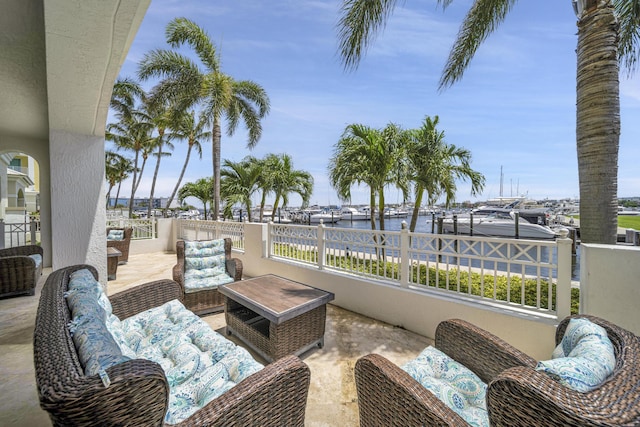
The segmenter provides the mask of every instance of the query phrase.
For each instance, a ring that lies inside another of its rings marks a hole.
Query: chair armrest
[[[484,381],[488,383],[500,373],[509,368],[517,366],[526,366],[534,368],[537,362],[533,358],[512,346],[500,338],[468,322],[458,319],[451,319],[440,323],[436,329],[435,347],[442,351],[455,360],[470,369]]]
[[[31,294],[33,294],[38,278],[37,270],[35,260],[28,256],[17,255],[15,256],[8,256],[0,257],[0,295],[31,290]]]
[[[369,354],[359,359],[355,366],[355,376],[358,398],[358,402],[361,426],[374,427],[437,426],[469,426],[464,420],[430,392],[399,367],[380,355],[376,354]]]
[[[562,385],[546,374],[527,367],[516,367],[505,371],[489,384],[487,392],[487,407],[492,425],[537,425],[542,419],[546,425],[588,426],[638,425],[640,419],[636,395],[632,392],[633,398],[628,394],[629,390],[606,392],[599,389],[586,393],[576,392]]]
[[[226,269],[229,276],[234,278],[234,281],[242,280],[243,266],[242,261],[237,258],[234,258],[226,260]]]
[[[175,281],[165,279],[146,283],[115,294],[109,297],[113,308],[113,313],[122,320],[144,311],[161,305],[174,299],[183,300],[183,294],[179,285]]]
[[[0,249],[0,257],[15,256],[26,256],[36,254],[43,256],[43,247],[36,245],[26,245],[24,246],[19,246],[10,248]]]
[[[182,264],[178,262],[178,264],[174,266],[172,270],[173,280],[178,283],[181,287],[182,288],[184,288],[184,269]]]
[[[283,426],[304,427],[305,410],[310,380],[310,372],[308,366],[296,356],[286,356],[266,366],[260,371],[247,378],[214,400],[183,422],[179,426],[199,426],[206,425],[211,427],[236,426],[247,426],[278,427]]]

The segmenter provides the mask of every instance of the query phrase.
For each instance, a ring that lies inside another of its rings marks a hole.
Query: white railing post
[[[150,238],[154,240],[157,236],[157,220],[155,217],[152,219],[151,226],[151,234]]]
[[[400,268],[400,285],[405,288],[408,288],[410,281],[410,270],[411,262],[409,256],[409,245],[410,239],[406,221],[402,221],[401,225],[402,227],[400,235],[400,261],[401,263]]]
[[[271,221],[266,224],[266,237],[264,234],[265,226],[260,227],[262,228],[263,241],[265,245],[263,252],[268,260],[273,254],[273,241],[272,234],[274,225]],[[245,219],[245,223],[248,223],[248,219]]]
[[[37,225],[35,220],[32,220],[30,223],[30,228],[31,244],[34,245],[36,244],[36,233]]]
[[[317,238],[318,264],[319,270],[323,270],[325,266],[325,227],[322,219],[321,218],[318,227]]]
[[[564,233],[560,232],[561,237],[556,241],[558,246],[557,267],[556,302],[556,312],[559,321],[563,319],[571,314],[571,275],[572,257],[571,252],[572,244],[572,240],[567,238],[568,232]]]

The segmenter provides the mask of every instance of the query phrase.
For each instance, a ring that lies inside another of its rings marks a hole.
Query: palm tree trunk
[[[376,209],[375,194],[373,187],[370,190],[370,218],[371,228],[372,230],[376,230],[375,214]]]
[[[114,186],[114,184],[111,184],[111,182],[106,196],[106,207],[107,211],[109,207],[110,194]]]
[[[577,72],[577,125],[576,132],[580,194],[580,230],[582,242],[589,243],[615,244],[617,239],[617,187],[618,153],[620,129],[618,46],[618,25],[611,2],[607,1],[604,5],[598,6],[594,0],[587,8],[578,23]]]
[[[163,154],[162,149],[163,145],[162,140],[162,133],[160,133],[159,137],[157,157],[157,160],[155,168],[150,191],[148,211],[147,218],[151,218],[153,199],[154,197],[155,187],[159,170],[160,162]]]
[[[136,181],[138,165],[139,155],[139,151],[136,150],[135,154],[134,163],[134,168],[132,180],[132,188],[130,196],[129,207],[129,218],[132,218],[133,208],[133,204],[136,187]]]
[[[214,221],[218,219],[218,214],[220,206],[220,167],[221,145],[221,129],[219,121],[219,118],[214,116],[213,120],[212,135],[212,152],[213,174],[214,183],[212,209],[211,216]]]
[[[121,188],[122,181],[120,181],[118,185],[118,187],[116,195],[115,203],[114,204],[114,208],[116,208],[118,204],[118,201]]]
[[[182,169],[175,187],[167,202],[167,206],[165,209],[165,215],[177,193],[187,167],[190,157],[191,150],[193,145],[189,143],[188,149],[184,163]]]
[[[412,217],[409,229],[413,233],[417,224],[418,214],[419,210],[423,197],[424,189],[421,184],[416,184],[416,196],[412,214]]]

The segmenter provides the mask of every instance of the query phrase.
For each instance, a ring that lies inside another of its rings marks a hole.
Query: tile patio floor
[[[428,338],[407,331],[340,308],[329,304],[327,314],[325,345],[322,349],[313,349],[300,357],[311,369],[311,382],[307,405],[305,425],[311,427],[331,426],[342,427],[358,426],[357,397],[353,374],[353,368],[358,358],[366,354],[375,352],[383,355],[394,363],[401,364],[417,355],[423,348],[432,343]],[[32,345],[35,316],[41,288],[50,270],[45,269],[45,274],[38,283],[35,296],[0,299],[0,422],[0,426],[19,426],[30,427],[50,425],[49,417],[39,406],[35,382]],[[171,270],[176,260],[175,253],[154,253],[141,255],[130,255],[128,263],[118,267],[116,280],[108,282],[108,293],[112,294],[138,284],[158,279],[171,278]],[[224,334],[225,321],[222,313],[202,318],[215,330]],[[258,361],[265,363],[259,356],[253,354]],[[233,341],[240,343],[232,336]]]

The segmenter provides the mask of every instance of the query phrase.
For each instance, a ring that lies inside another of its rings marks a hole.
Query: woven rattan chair
[[[133,229],[129,227],[125,228],[111,227],[106,230],[107,236],[111,230],[124,230],[124,236],[123,240],[107,240],[107,247],[112,247],[119,250],[122,254],[118,259],[119,264],[128,262],[130,243],[132,235]]]
[[[35,245],[22,246],[4,249],[0,249],[0,297],[4,297],[22,295],[34,295],[37,282],[42,274],[42,264],[43,250],[41,246]],[[40,254],[41,264],[37,265],[35,260],[28,255]]]
[[[177,263],[173,268],[173,280],[177,282],[181,287],[184,295],[183,302],[186,307],[198,315],[203,315],[224,310],[224,296],[215,289],[206,289],[195,292],[186,293],[184,284],[185,262],[185,245],[183,240],[178,240],[176,244]],[[225,244],[226,271],[228,275],[238,281],[242,279],[242,274],[243,266],[241,260],[236,258],[231,258],[232,241],[228,238],[224,238]]]
[[[615,349],[616,366],[613,374],[595,390],[584,393],[574,391],[562,385],[546,374],[534,370],[536,364],[534,360],[493,335],[464,321],[456,320],[442,322],[437,328],[435,347],[469,368],[488,384],[487,407],[491,426],[621,426],[640,425],[640,346],[634,334],[602,319],[588,316],[577,316],[586,317],[605,328]],[[469,426],[466,422],[404,371],[380,355],[370,354],[357,361],[355,371],[361,427],[404,426]],[[560,343],[570,318],[566,318],[557,328],[556,343]]]
[[[34,337],[34,359],[37,387],[41,407],[48,412],[55,426],[161,426],[168,407],[169,387],[165,374],[159,364],[143,359],[132,359],[106,369],[111,384],[106,388],[99,375],[86,376],[80,363],[68,327],[70,315],[64,295],[72,272],[85,268],[89,268],[97,279],[97,272],[92,266],[78,265],[56,270],[48,278],[43,288],[37,313]],[[308,366],[295,356],[288,356],[265,367],[213,400],[177,426],[260,426],[271,427],[290,426],[303,427],[310,376]],[[167,279],[140,285],[109,297],[115,314],[123,319],[177,298],[181,298],[182,292],[175,282]]]

